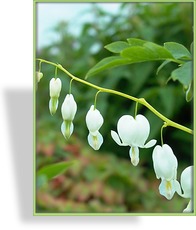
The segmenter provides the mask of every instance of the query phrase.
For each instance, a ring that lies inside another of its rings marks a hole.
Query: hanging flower
[[[176,190],[179,195],[185,198],[189,198],[190,200],[187,206],[183,211],[184,212],[193,212],[193,206],[192,202],[193,196],[193,166],[188,166],[190,167],[185,168],[182,173],[181,175],[181,179],[179,185],[179,182],[176,182],[176,186],[177,188]],[[182,188],[183,192],[183,194],[181,190],[181,189]],[[182,184],[181,185],[181,188],[180,188],[180,184]]]
[[[86,117],[86,121],[87,127],[89,131],[88,140],[89,145],[95,150],[98,150],[101,146],[103,142],[103,138],[99,131],[104,121],[102,116],[100,112],[96,109],[95,109],[94,105],[92,105],[87,113]]]
[[[36,71],[36,77],[37,83],[40,81],[43,76],[43,73],[39,71]]]
[[[54,115],[58,107],[58,100],[60,93],[62,85],[61,80],[58,78],[53,78],[50,80],[49,89],[50,95],[49,108],[51,115]]]
[[[77,109],[77,105],[72,94],[67,94],[62,105],[61,110],[62,115],[63,119],[63,122],[61,126],[61,131],[65,138],[66,139],[68,139],[71,135],[73,132],[74,126],[72,122],[75,116]]]
[[[178,164],[177,159],[172,150],[170,146],[166,144],[165,143],[162,147],[158,145],[154,148],[152,156],[153,160],[153,164],[155,172],[157,179],[161,179],[161,183],[159,187],[159,191],[161,195],[165,196],[166,198],[170,200],[173,196],[176,190],[176,184],[177,170]]]
[[[142,115],[138,114],[135,119],[132,116],[128,115],[123,115],[119,120],[117,124],[117,129],[118,133],[112,130],[111,135],[114,140],[118,145],[123,146],[129,146],[131,147],[129,153],[131,160],[132,163],[135,167],[139,162],[139,148],[149,148],[155,145],[156,144],[156,140],[152,140],[145,144],[150,132],[150,125],[147,119]]]

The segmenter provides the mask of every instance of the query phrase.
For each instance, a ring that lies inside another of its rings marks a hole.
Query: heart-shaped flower
[[[135,167],[139,162],[139,148],[149,148],[155,145],[156,144],[156,140],[152,140],[145,144],[150,132],[150,125],[146,117],[140,114],[138,114],[135,119],[129,115],[123,115],[119,120],[117,124],[117,129],[118,133],[112,130],[111,135],[114,140],[118,145],[123,146],[129,146],[131,147],[129,153],[131,160],[132,163]]]
[[[86,124],[89,131],[88,140],[89,145],[95,150],[98,150],[101,146],[103,142],[103,138],[99,131],[104,121],[104,120],[100,112],[96,109],[95,109],[94,105],[92,105],[87,113],[86,118]]]
[[[170,146],[166,144],[162,146],[158,145],[154,148],[152,156],[153,160],[153,164],[155,172],[157,179],[161,179],[161,183],[159,187],[159,191],[161,195],[165,196],[166,198],[170,200],[173,196],[176,190],[176,186],[177,180],[176,182],[178,164],[177,159],[172,150]]]

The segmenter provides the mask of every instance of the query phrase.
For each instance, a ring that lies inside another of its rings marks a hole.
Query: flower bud
[[[74,128],[74,126],[72,122],[75,116],[77,109],[77,105],[72,94],[67,94],[62,105],[61,110],[62,115],[63,119],[63,122],[61,126],[61,131],[65,139],[70,139],[69,138],[73,132]]]
[[[50,81],[49,87],[50,99],[49,104],[49,108],[51,115],[54,115],[58,107],[58,97],[59,97],[62,85],[61,80],[58,78],[52,78]]]
[[[173,152],[170,146],[166,144],[165,143],[162,147],[158,145],[154,148],[152,156],[153,160],[153,164],[155,172],[157,179],[161,178],[161,183],[159,187],[159,191],[161,195],[165,196],[166,198],[170,200],[173,196],[176,191],[176,187],[177,181],[176,182],[177,172],[178,162],[176,157]]]
[[[100,112],[96,109],[95,109],[94,105],[92,105],[87,113],[86,118],[86,124],[89,131],[88,140],[89,145],[95,150],[98,150],[101,146],[103,142],[103,138],[99,131],[102,125],[104,120]]]
[[[103,118],[100,112],[96,109],[94,109],[94,105],[92,105],[86,116],[86,123],[87,127],[92,134],[99,130],[103,123]]]
[[[40,81],[43,76],[43,73],[42,72],[38,72],[37,70],[36,75],[37,84],[39,81]]]
[[[58,78],[54,79],[56,78],[52,78],[50,81],[49,89],[50,93],[50,97],[52,98],[53,97],[57,98],[59,97],[62,85],[61,80]]]
[[[77,109],[77,105],[72,94],[67,94],[62,105],[61,110],[62,115],[63,119],[63,120],[67,120],[72,121],[74,119]]]

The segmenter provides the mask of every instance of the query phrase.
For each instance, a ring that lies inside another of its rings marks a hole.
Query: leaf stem
[[[157,116],[162,120],[164,121],[165,127],[168,126],[170,126],[191,134],[193,134],[193,130],[190,129],[171,120],[166,117],[159,112],[152,106],[143,98],[137,98],[121,92],[110,89],[104,88],[91,83],[77,77],[76,77],[66,70],[62,65],[58,64],[42,59],[36,59],[41,62],[42,62],[55,66],[65,73],[74,80],[91,87],[96,89],[100,92],[103,92],[112,94],[116,95],[132,100],[145,106],[146,107]]]

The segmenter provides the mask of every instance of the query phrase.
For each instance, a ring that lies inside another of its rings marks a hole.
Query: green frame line
[[[36,216],[196,216],[196,183],[194,183],[194,197],[193,201],[194,207],[194,213],[36,213],[36,79],[37,78],[33,77],[33,210],[33,215]],[[170,2],[178,3],[182,3],[184,2],[189,3],[193,3],[193,25],[196,25],[196,15],[195,17],[196,9],[196,5],[195,0],[189,1],[181,1],[177,0],[169,1],[157,0],[145,1],[141,1],[137,0],[133,1],[124,0],[124,1],[119,0],[113,1],[115,0],[100,1],[102,0],[90,0],[82,1],[74,0],[70,1],[66,0],[60,0],[56,1],[52,0],[33,0],[33,76],[35,76],[36,72],[36,37],[37,33],[36,26],[36,22],[37,13],[36,8],[38,3],[124,3],[122,2],[133,3],[137,2],[140,3],[172,3]],[[196,163],[196,156],[195,158],[196,150],[195,139],[195,135],[193,135],[193,163],[194,167]],[[196,112],[195,100],[193,100],[193,130],[196,130],[195,114]],[[196,83],[194,80],[194,96],[196,96]],[[194,46],[194,59],[196,52],[196,46]],[[193,71],[193,75],[195,78],[195,65]],[[194,168],[194,178],[196,178],[196,171]],[[192,39],[195,41],[195,35]]]

